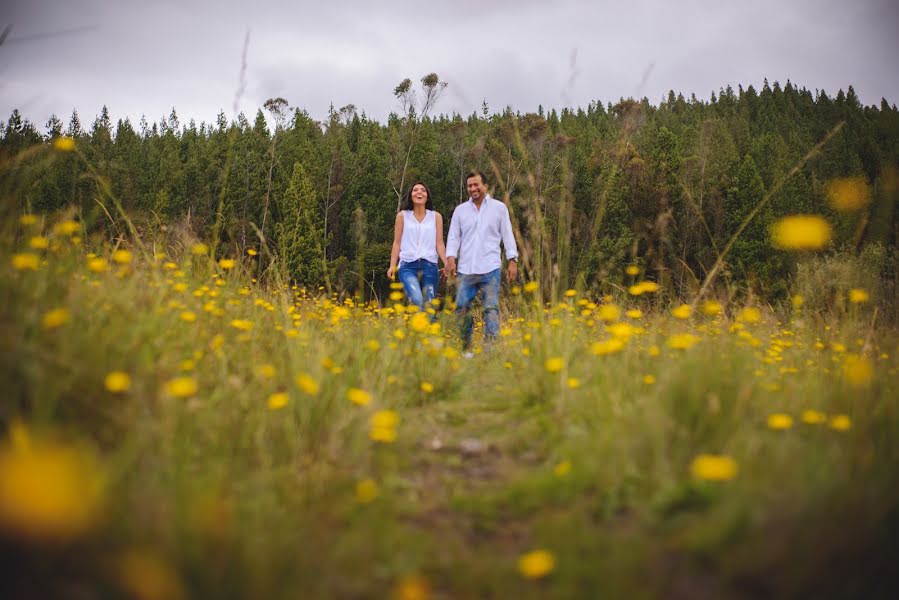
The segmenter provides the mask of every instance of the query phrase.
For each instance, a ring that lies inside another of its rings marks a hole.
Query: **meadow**
[[[548,300],[537,281],[504,287],[501,338],[486,349],[478,328],[474,358],[462,356],[450,302],[436,305],[437,320],[408,310],[397,290],[383,302],[298,286],[268,270],[270,257],[251,248],[209,246],[182,229],[154,238],[93,236],[70,214],[19,214],[5,224],[0,264],[3,342],[0,472],[0,596],[7,598],[503,598],[893,598],[899,527],[899,335],[879,317],[873,289],[837,289],[823,309],[795,290],[790,301],[777,305],[709,296],[686,305],[648,279],[637,264],[616,275],[618,293],[594,298],[575,288]]]

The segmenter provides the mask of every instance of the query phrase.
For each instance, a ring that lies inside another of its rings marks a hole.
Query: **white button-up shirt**
[[[446,257],[457,257],[457,270],[462,275],[485,274],[501,267],[500,241],[502,243],[508,260],[518,258],[518,253],[508,209],[504,203],[486,195],[479,210],[471,199],[455,208],[452,217],[446,247]]]

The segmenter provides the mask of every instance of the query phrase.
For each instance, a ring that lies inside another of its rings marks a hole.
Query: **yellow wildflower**
[[[637,309],[631,309],[625,312],[626,316],[632,319],[638,319],[642,318],[643,314],[641,310]]]
[[[88,260],[88,269],[95,273],[101,273],[107,271],[109,267],[108,261],[104,258],[100,257],[95,257]]]
[[[619,338],[612,338],[603,340],[593,343],[590,348],[590,352],[595,355],[600,356],[613,354],[619,352],[624,348],[625,342]]]
[[[839,414],[831,417],[829,421],[829,427],[837,431],[846,431],[850,429],[852,425],[850,417],[844,414]]]
[[[669,337],[666,344],[671,348],[685,350],[690,348],[700,341],[699,337],[692,334],[687,333],[683,334],[676,334]]]
[[[219,265],[222,269],[227,270],[233,269],[236,265],[236,261],[233,259],[223,258],[219,260]]]
[[[104,380],[105,388],[109,391],[115,393],[121,393],[129,390],[131,385],[131,379],[128,373],[120,371],[114,371],[107,374]]]
[[[133,260],[133,254],[131,251],[124,249],[119,249],[114,252],[112,256],[114,262],[118,264],[130,264]]]
[[[399,416],[395,411],[389,410],[379,410],[372,415],[370,424],[371,426],[369,436],[373,441],[388,443],[394,442],[397,437],[396,427],[399,422]]]
[[[640,270],[639,266],[635,265],[631,265],[627,266],[625,270],[626,274],[630,276],[635,276],[639,274]]]
[[[814,250],[819,249],[827,245],[831,238],[831,225],[822,217],[810,215],[795,215],[780,219],[772,228],[771,237],[775,247],[788,250]]]
[[[251,248],[249,249],[247,249],[246,254],[250,256],[256,256],[258,253],[255,249]]]
[[[651,374],[644,375],[643,382],[646,385],[653,385],[656,381],[656,380],[655,376]]]
[[[268,398],[267,402],[268,408],[272,410],[276,410],[282,408],[287,405],[289,399],[289,395],[285,392],[277,392],[271,394]]]
[[[847,354],[843,366],[843,373],[845,378],[852,386],[861,388],[869,386],[874,377],[874,369],[870,360],[864,356],[851,354]]]
[[[597,317],[607,323],[617,321],[620,317],[621,312],[618,306],[611,304],[604,304],[599,306],[597,312]]]
[[[425,393],[431,393],[435,390],[434,385],[428,382],[421,382],[420,387],[421,391]]]
[[[19,221],[22,226],[27,226],[32,225],[36,223],[38,219],[36,215],[28,213],[30,214],[24,214],[20,216]]]
[[[172,396],[179,398],[187,398],[195,395],[198,391],[198,383],[193,377],[184,376],[180,377],[177,377],[167,382],[165,388],[167,393]]]
[[[204,243],[197,242],[191,246],[191,253],[198,256],[206,256],[209,252],[209,247]]]
[[[802,411],[801,417],[802,421],[807,424],[819,424],[823,423],[826,419],[826,415],[820,411],[809,409]]]
[[[371,394],[364,390],[359,388],[352,387],[347,390],[346,395],[348,400],[358,405],[369,405],[372,399]]]
[[[694,478],[709,481],[726,481],[734,478],[738,472],[738,466],[735,460],[730,457],[722,455],[700,454],[691,462],[691,472]]]
[[[536,292],[539,288],[539,282],[535,281],[528,281],[523,287],[524,291],[528,293],[532,293]]]
[[[196,314],[191,311],[184,311],[180,313],[180,319],[186,322],[191,323],[196,321]]]
[[[564,477],[568,475],[570,471],[572,466],[570,460],[564,460],[555,465],[553,470],[554,474],[559,477]]]
[[[581,380],[575,377],[569,377],[566,382],[568,389],[578,389],[581,385]],[[510,366],[511,368],[511,363]]]
[[[715,316],[720,315],[723,309],[722,305],[718,302],[714,300],[707,300],[703,303],[701,311],[707,316]]]
[[[412,330],[420,333],[426,331],[429,325],[429,315],[424,312],[417,312],[409,321],[409,325]]]
[[[54,233],[60,235],[71,235],[75,233],[80,230],[80,226],[77,221],[70,220],[66,220],[61,222],[54,225],[53,230]]]
[[[555,567],[555,558],[553,554],[548,551],[540,549],[532,551],[521,556],[518,562],[518,569],[521,575],[528,579],[538,579],[544,577],[553,571]]]
[[[797,310],[801,308],[804,304],[805,300],[803,296],[799,294],[795,294],[791,299],[793,308]]]
[[[373,479],[368,478],[357,482],[355,489],[356,499],[359,503],[364,504],[370,503],[376,499],[379,492],[377,484]]]
[[[849,301],[854,304],[858,304],[865,303],[869,301],[869,295],[867,291],[863,289],[858,288],[854,288],[849,291]]]
[[[45,329],[51,329],[59,327],[69,322],[70,320],[70,312],[65,308],[56,308],[58,309],[51,310],[45,313],[42,320],[42,324]]]
[[[569,289],[564,293],[565,297],[570,298],[575,297],[577,294],[577,290],[573,289]]]
[[[29,247],[36,250],[41,250],[49,248],[49,242],[48,238],[41,236],[35,236],[29,239]]]
[[[690,306],[686,304],[682,304],[671,311],[671,313],[674,317],[679,319],[684,320],[689,318],[692,312],[692,310]]]
[[[565,363],[563,359],[559,357],[554,357],[546,360],[544,364],[545,369],[550,373],[557,373],[561,371],[564,367]]]
[[[40,258],[38,255],[31,253],[18,253],[13,255],[11,263],[15,270],[29,270],[36,271],[40,265]]]
[[[248,320],[235,319],[230,322],[232,327],[242,331],[249,331],[253,328],[253,323]]]
[[[267,364],[262,364],[257,367],[256,372],[258,376],[264,378],[269,379],[273,378],[278,374],[276,369],[273,365],[265,363]]]
[[[790,415],[782,413],[773,413],[767,417],[767,425],[770,429],[779,430],[786,430],[792,428],[793,424],[793,419]]]
[[[320,390],[320,384],[308,374],[304,373],[300,373],[295,379],[296,384],[301,391],[310,396],[317,396]]]
[[[737,316],[738,321],[746,323],[757,323],[761,321],[761,311],[757,308],[747,306],[740,310]]]

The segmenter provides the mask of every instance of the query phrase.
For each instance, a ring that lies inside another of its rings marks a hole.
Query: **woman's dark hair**
[[[409,189],[408,193],[405,196],[401,205],[400,210],[413,210],[413,204],[411,196],[412,192],[416,185],[422,185],[425,189],[427,197],[425,208],[428,210],[434,210],[433,204],[430,191],[427,185],[421,181],[415,181]]]
[[[486,186],[488,182],[486,177],[483,172],[479,171],[470,171],[466,177],[466,184],[469,178],[476,177],[480,177],[482,183]]]

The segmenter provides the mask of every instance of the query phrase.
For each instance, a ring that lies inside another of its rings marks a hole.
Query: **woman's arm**
[[[403,217],[402,212],[398,212],[395,221],[395,226],[394,237],[391,254],[390,266],[387,271],[388,278],[392,280],[395,278],[396,270],[400,251],[403,228]]]
[[[443,234],[443,224],[442,215],[438,212],[435,213],[436,221],[436,250],[439,257],[445,266],[447,263],[446,251]]]

